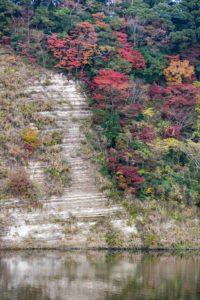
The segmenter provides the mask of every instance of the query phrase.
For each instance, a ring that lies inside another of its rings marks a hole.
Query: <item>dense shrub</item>
[[[13,195],[14,196],[29,196],[31,188],[32,188],[31,182],[27,172],[26,171],[23,167],[16,167],[9,172],[8,177],[7,186]]]

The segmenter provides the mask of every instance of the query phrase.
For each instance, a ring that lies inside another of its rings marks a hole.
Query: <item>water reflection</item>
[[[163,254],[157,253],[130,253],[124,252],[120,253],[94,252],[42,252],[35,251],[31,252],[4,252],[0,253],[0,300],[109,300],[142,300],[146,299],[171,300],[200,300],[200,255],[188,255],[181,257],[167,253]]]

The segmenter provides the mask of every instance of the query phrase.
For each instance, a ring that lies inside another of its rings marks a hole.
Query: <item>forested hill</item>
[[[199,213],[200,199],[200,40],[200,0],[161,1],[157,0],[112,0],[108,1],[88,0],[31,0],[14,1],[8,0],[0,0],[0,42],[2,47],[9,49],[20,55],[23,61],[34,66],[41,66],[79,80],[82,89],[87,95],[89,106],[93,113],[91,123],[85,129],[91,159],[98,167],[100,172],[112,185],[112,197],[120,201],[126,198],[123,203],[133,217],[138,213],[137,208],[131,206],[138,202],[169,206],[174,219],[179,221],[184,210],[191,208]],[[34,152],[37,142],[33,137],[33,131],[27,131],[25,143],[29,152]],[[25,197],[26,191],[18,189],[19,197]],[[19,166],[24,165],[23,159],[19,159]],[[16,71],[8,70],[12,76]]]

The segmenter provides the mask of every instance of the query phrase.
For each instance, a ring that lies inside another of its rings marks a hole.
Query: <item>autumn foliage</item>
[[[28,192],[31,187],[31,183],[28,175],[26,171],[23,167],[16,167],[10,171],[8,175],[8,179],[7,186],[10,191],[16,196],[25,196]]]
[[[149,92],[151,99],[156,100],[162,99],[164,94],[164,89],[163,87],[158,85],[159,84],[152,84],[149,89]]]
[[[120,57],[130,62],[132,68],[137,69],[135,70],[144,69],[145,67],[145,62],[144,58],[141,53],[135,50],[131,44],[127,40],[127,34],[126,34],[122,32],[115,32],[115,33],[117,37],[117,42],[122,45],[122,48],[119,48],[118,51]]]
[[[40,138],[39,140],[38,134],[36,130],[37,129],[31,128],[27,128],[23,130],[22,135],[22,139],[24,143],[25,143],[27,147],[32,148],[30,147],[35,148],[40,144]]]
[[[74,68],[78,68],[81,66],[81,62],[79,56],[78,58],[77,42],[72,42],[67,38],[62,38],[57,35],[59,34],[52,34],[52,35],[48,40],[48,46],[51,50],[54,56],[58,61],[57,65],[55,66],[61,68],[65,68],[68,70],[73,70]]]
[[[138,186],[144,182],[144,178],[138,174],[138,168],[134,166],[129,164],[125,164],[122,159],[122,153],[118,153],[113,149],[111,149],[108,156],[108,166],[110,171],[115,174],[115,177],[118,185],[120,189],[124,190],[128,189],[133,194],[137,192],[137,186]]]
[[[166,116],[166,117],[176,121],[183,122],[185,121],[191,112],[191,109],[193,109],[197,101],[197,90],[193,85],[189,84],[184,84],[174,83],[176,84],[171,84],[165,88],[164,95],[165,102],[163,108],[163,112]]]
[[[93,55],[95,51],[96,47],[96,41],[97,37],[95,31],[94,26],[88,22],[79,22],[76,26],[70,33],[67,37],[61,37],[57,34],[53,34],[48,40],[48,47],[52,52],[54,56],[58,61],[55,67],[61,68],[65,68],[70,71],[90,63],[90,59]]]
[[[104,13],[103,12],[100,12],[93,14],[94,21],[96,26],[99,26],[97,27],[101,29],[105,29],[109,28],[109,25],[104,22],[106,21],[104,21],[106,17]]]
[[[180,125],[176,125],[172,126],[174,125],[171,126],[166,128],[164,134],[164,138],[173,138],[180,139],[181,135],[181,127]]]
[[[166,69],[164,69],[163,73],[167,81],[167,82],[178,83],[182,83],[184,80],[189,79],[194,75],[194,67],[189,65],[189,61],[188,60],[184,60],[182,61],[178,59],[177,58],[172,60],[171,61],[169,65]]]
[[[97,76],[95,76],[93,81],[95,89],[93,95],[97,106],[107,108],[111,108],[115,110],[118,109],[123,106],[128,96],[129,81],[129,77],[128,76],[114,70],[100,70]]]
[[[31,62],[38,62],[45,66],[55,66],[71,76],[76,76],[82,83],[94,112],[93,117],[93,127],[97,141],[97,148],[101,150],[107,164],[103,166],[113,182],[120,190],[134,194],[143,199],[149,198],[154,199],[188,199],[193,197],[199,204],[199,186],[194,182],[199,182],[199,170],[196,166],[198,161],[196,152],[192,154],[184,150],[191,140],[195,144],[200,143],[200,113],[197,89],[199,85],[200,64],[199,28],[196,18],[196,2],[187,0],[166,2],[167,1],[97,1],[93,0],[81,1],[63,0],[65,1],[30,1],[30,15],[26,16],[27,11],[26,6],[17,1],[17,10],[10,15],[10,11],[6,11],[0,32],[1,42],[7,46],[13,44],[15,50],[19,52]],[[23,155],[29,157],[40,143],[36,132],[29,128],[21,134],[20,146],[10,145],[14,157],[19,157],[18,152],[23,151]],[[9,36],[6,18],[10,16],[12,33]],[[33,2],[37,7],[33,8]],[[111,2],[116,2],[114,6]]]

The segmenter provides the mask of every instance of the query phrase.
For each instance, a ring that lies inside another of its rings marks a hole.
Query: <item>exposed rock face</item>
[[[71,183],[69,187],[65,188],[63,195],[59,197],[54,196],[49,199],[41,199],[42,208],[31,208],[31,210],[19,200],[4,201],[1,205],[1,219],[5,221],[1,231],[1,248],[9,247],[14,248],[21,247],[25,248],[30,247],[59,247],[63,246],[86,247],[90,246],[97,247],[106,247],[104,222],[110,220],[109,224],[120,230],[123,240],[129,239],[129,235],[137,233],[135,226],[126,225],[126,220],[122,221],[116,215],[123,212],[120,207],[111,203],[102,192],[100,192],[95,182],[95,173],[94,169],[88,160],[84,159],[79,150],[81,143],[85,138],[81,132],[80,127],[85,119],[89,117],[91,113],[87,105],[86,99],[76,83],[59,74],[48,74],[49,85],[45,86],[36,82],[25,91],[33,97],[45,98],[51,98],[55,105],[54,111],[48,112],[41,112],[41,114],[55,116],[56,124],[50,130],[62,129],[64,133],[62,145],[65,157],[70,165]],[[31,178],[38,183],[38,186],[44,182],[43,165],[39,162],[31,161],[28,166]],[[98,225],[101,229],[97,230]]]

